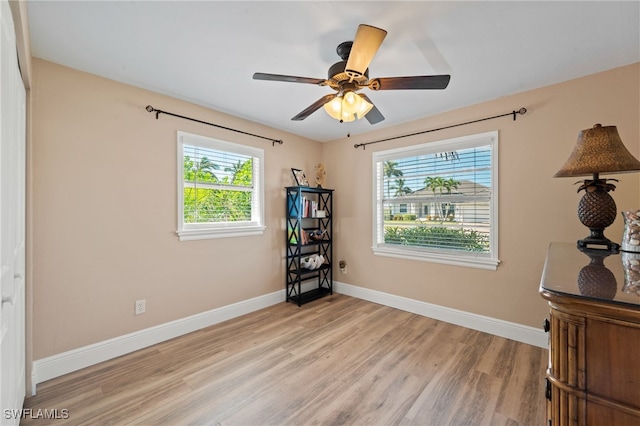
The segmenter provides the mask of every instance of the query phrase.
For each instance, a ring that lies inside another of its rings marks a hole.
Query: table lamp
[[[617,212],[615,201],[608,192],[615,190],[615,185],[607,181],[618,181],[614,179],[601,179],[599,175],[603,173],[619,173],[640,171],[640,163],[625,147],[618,133],[616,126],[604,126],[596,124],[591,128],[580,131],[577,142],[569,158],[554,177],[571,177],[592,175],[592,179],[583,180],[577,192],[586,191],[578,204],[578,216],[582,224],[590,229],[590,236],[576,242],[579,248],[587,248],[602,249],[614,252],[619,251],[620,245],[613,242],[604,236],[604,229],[614,222]]]

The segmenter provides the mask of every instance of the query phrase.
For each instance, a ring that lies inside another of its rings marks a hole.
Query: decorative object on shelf
[[[308,180],[307,179],[303,170],[291,168],[292,172],[297,185],[298,186],[309,186]]]
[[[312,269],[311,264],[312,257],[304,257],[300,259],[300,266],[307,269]]]
[[[308,236],[311,241],[319,241],[326,240],[328,237],[326,230],[316,230],[308,233]]]
[[[320,268],[325,262],[324,256],[320,255],[313,255],[301,258],[300,263],[302,267],[310,270],[314,270]]]
[[[326,218],[326,212],[323,210],[316,210],[316,218]]]
[[[315,166],[316,174],[316,183],[318,188],[322,188],[322,184],[324,183],[324,178],[326,174],[325,169],[323,163],[319,163]]]
[[[320,254],[314,254],[314,255],[301,258],[300,261],[300,266],[307,269],[312,270],[320,268],[325,262],[325,257]]]
[[[640,210],[634,211],[627,211],[621,212],[624,219],[624,230],[621,245],[621,250],[629,252],[640,252]]]
[[[585,190],[584,194],[578,205],[578,216],[582,224],[588,227],[591,232],[589,236],[576,242],[579,248],[598,248],[612,252],[617,252],[621,246],[604,236],[604,229],[613,223],[617,214],[615,202],[609,193],[615,189],[615,185],[607,182],[617,179],[601,179],[599,175],[603,173],[618,173],[640,171],[640,163],[625,147],[618,133],[616,126],[604,126],[597,124],[592,128],[580,131],[577,142],[569,158],[554,177],[568,177],[592,175],[592,179],[583,180],[578,192]]]

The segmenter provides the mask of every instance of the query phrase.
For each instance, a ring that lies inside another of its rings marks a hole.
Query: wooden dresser
[[[640,254],[623,253],[604,256],[602,251],[579,251],[574,243],[552,243],[549,248],[540,287],[541,296],[550,302],[550,317],[544,325],[549,334],[549,364],[547,372],[547,416],[549,425],[640,426]]]

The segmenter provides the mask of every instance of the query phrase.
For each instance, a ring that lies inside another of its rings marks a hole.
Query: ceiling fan
[[[264,73],[254,73],[253,79],[262,80],[312,84],[331,87],[336,93],[325,95],[292,118],[295,121],[303,120],[309,116],[321,107],[332,117],[342,122],[346,122],[365,117],[370,124],[375,124],[385,119],[383,115],[366,95],[355,93],[365,87],[374,91],[381,90],[434,89],[439,90],[444,89],[449,85],[450,75],[438,75],[395,77],[369,79],[368,67],[388,31],[368,25],[360,24],[353,42],[349,41],[338,44],[336,51],[342,60],[332,65],[328,71],[328,79],[323,79]]]

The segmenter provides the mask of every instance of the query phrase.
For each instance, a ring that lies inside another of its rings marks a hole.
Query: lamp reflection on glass
[[[614,179],[600,179],[600,173],[619,173],[636,171],[640,170],[640,163],[625,147],[618,133],[616,126],[603,126],[597,123],[593,128],[584,130],[579,133],[577,142],[569,158],[554,177],[567,177],[592,175],[592,179],[584,180],[578,191],[586,191],[578,206],[578,216],[582,224],[588,227],[591,232],[589,236],[577,242],[578,248],[595,248],[599,246],[604,246],[611,252],[617,252],[621,247],[604,236],[604,229],[613,223],[617,215],[616,204],[609,192],[614,190],[616,186],[607,181],[618,181]]]
[[[324,108],[329,116],[342,122],[350,122],[364,117],[374,106],[356,93],[352,91],[345,91],[342,95],[338,95],[329,102],[324,104]]]
[[[602,250],[583,249],[580,251],[588,256],[590,260],[589,264],[583,267],[579,272],[577,279],[578,286],[581,294],[585,296],[609,300],[613,300],[617,292],[617,282],[613,272],[604,265],[604,259],[612,253]]]

